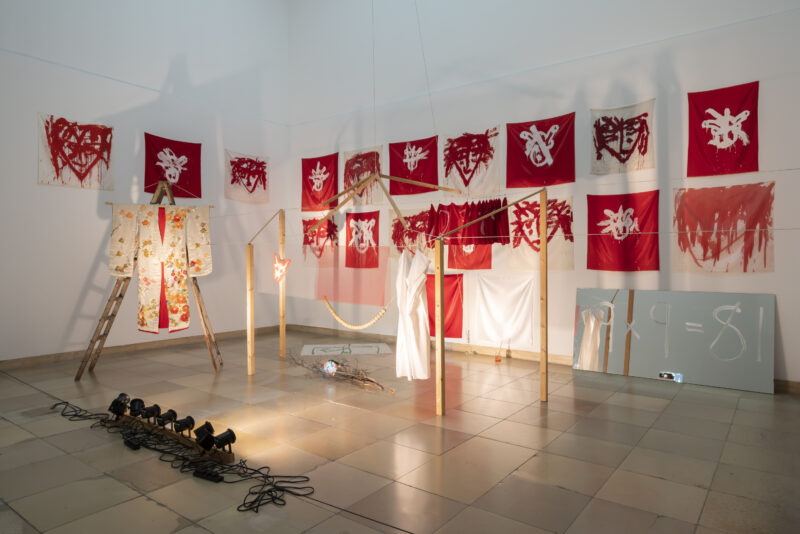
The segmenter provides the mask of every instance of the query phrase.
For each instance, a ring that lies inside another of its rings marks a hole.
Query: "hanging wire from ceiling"
[[[417,0],[414,0],[414,4],[416,16],[418,37],[422,56],[426,83],[426,87],[432,122],[433,132],[436,133],[437,129],[431,91],[429,74],[421,28],[420,18],[418,4]]]

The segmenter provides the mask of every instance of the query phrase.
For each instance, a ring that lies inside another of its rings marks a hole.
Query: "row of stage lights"
[[[140,417],[148,421],[153,419],[158,426],[165,428],[170,425],[173,431],[186,437],[191,437],[189,433],[194,428],[195,442],[203,449],[207,451],[214,447],[231,452],[231,444],[237,440],[233,430],[229,429],[214,437],[214,429],[211,423],[207,421],[195,429],[195,421],[190,415],[182,419],[177,419],[177,413],[172,408],[162,413],[158,403],[147,407],[143,400],[138,398],[131,399],[126,393],[120,393],[118,397],[112,401],[108,411],[118,417],[128,414],[132,417]]]

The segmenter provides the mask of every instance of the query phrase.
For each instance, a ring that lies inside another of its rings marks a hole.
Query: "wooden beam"
[[[443,253],[444,245],[442,239],[440,238],[435,240],[435,327],[436,331],[435,340],[436,374],[435,378],[436,386],[436,415],[445,416],[445,380],[444,307],[444,260]]]
[[[278,214],[278,210],[273,215],[253,236],[248,242],[248,243],[252,243],[259,234],[271,223]]]
[[[448,236],[474,224],[494,215],[505,210],[507,210],[515,205],[520,203],[537,194],[541,195],[546,190],[540,189],[514,202],[501,207],[491,212],[470,221],[458,227],[439,236],[443,238]],[[546,235],[546,233],[541,235]]]
[[[325,200],[322,204],[326,205],[334,201],[362,185],[365,181],[373,179],[376,173],[373,173],[352,184],[342,191],[331,197]],[[341,204],[347,203],[346,201]]]
[[[352,191],[344,201],[334,208],[333,208],[321,219],[306,232],[308,234],[313,234],[317,228],[331,217],[365,188],[372,181],[378,178],[378,174],[373,174],[366,179],[361,181],[361,186]]]
[[[547,193],[545,188],[539,192],[539,214],[540,258],[540,402],[548,402],[548,288],[547,235]]]
[[[426,188],[434,190],[438,190],[452,193],[457,194],[463,194],[460,190],[453,188],[431,184],[419,181],[403,178],[382,174],[381,173],[380,177],[390,180],[408,184],[415,185]]]
[[[254,319],[254,251],[252,242],[246,245],[246,287],[247,313],[246,324],[247,330],[246,334],[247,342],[247,373],[249,377],[255,373],[254,356],[254,338],[255,334]]]
[[[279,283],[279,333],[280,337],[279,342],[280,358],[285,360],[286,354],[286,279],[287,273],[283,277]],[[285,209],[280,209],[279,214],[279,259],[285,260]]]
[[[377,182],[383,191],[400,221],[406,230],[408,230],[409,226],[407,222],[401,213],[399,209],[394,200],[390,194],[388,190],[379,177],[377,180]]]
[[[632,331],[629,326],[626,334],[625,348],[624,365],[623,374],[627,377],[629,373],[630,353]],[[630,288],[628,299],[627,322],[628,326],[632,323],[633,318],[634,290]]]

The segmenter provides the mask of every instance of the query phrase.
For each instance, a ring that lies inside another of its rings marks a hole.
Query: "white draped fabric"
[[[513,344],[519,346],[528,346],[533,344],[534,304],[538,304],[534,291],[534,279],[530,276],[521,276],[490,274],[477,275],[477,280],[471,332],[472,342],[494,346]]]
[[[581,312],[581,317],[584,323],[584,327],[578,359],[574,364],[572,368],[584,370],[598,371],[600,338],[603,322],[603,316],[601,311],[594,312],[590,309],[586,309]]]
[[[426,272],[431,261],[419,250],[413,256],[405,249],[399,260],[398,273],[396,281],[397,302],[399,311],[396,352],[396,377],[406,377],[410,380],[415,379],[428,379],[430,375],[429,364],[431,350],[430,346],[426,286]]]

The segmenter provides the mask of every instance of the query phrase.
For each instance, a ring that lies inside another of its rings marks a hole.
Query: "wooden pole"
[[[445,187],[409,179],[403,178],[382,174],[381,173],[380,177],[390,180],[408,184],[415,185],[433,190],[437,190],[444,191],[456,194],[462,194],[462,191],[454,188]]]
[[[280,358],[285,360],[286,354],[286,274],[279,283],[279,316],[280,324],[279,328],[280,338],[279,344],[280,352]],[[279,212],[279,259],[285,260],[285,210],[281,209]]]
[[[629,291],[628,302],[627,318],[628,330],[626,334],[625,349],[624,364],[623,375],[628,376],[629,372],[630,354],[632,331],[630,328],[633,318],[634,290],[630,289]]]
[[[347,204],[351,200],[365,188],[374,180],[378,179],[378,174],[373,174],[366,178],[357,184],[359,186],[352,190],[346,199],[335,207],[329,210],[327,214],[311,227],[306,233],[311,234],[321,225]]]
[[[254,355],[254,260],[254,250],[252,242],[246,245],[246,269],[247,313],[246,325],[247,327],[247,373],[249,376],[255,374]]]
[[[475,219],[471,220],[460,226],[437,237],[443,238],[460,231],[465,228],[508,209],[524,201],[538,193],[540,197],[545,190],[542,189],[529,194],[524,197],[519,199],[512,203],[505,205]],[[541,234],[546,236],[548,234]]]
[[[539,226],[540,248],[540,402],[548,402],[548,318],[547,265],[547,192],[543,188],[539,194]]]
[[[445,416],[445,348],[444,340],[445,336],[444,329],[444,262],[443,253],[444,245],[442,239],[440,238],[435,240],[435,324],[436,334],[435,339],[436,373],[435,379],[436,383],[436,415]]]
[[[394,211],[405,229],[408,230],[409,226],[407,222],[400,212],[399,208],[390,194],[388,189],[383,183],[379,177],[377,180],[378,185],[380,186],[391,205]]]

